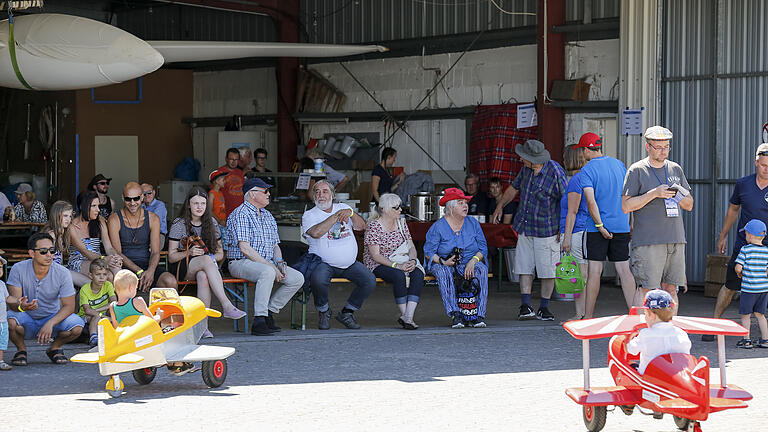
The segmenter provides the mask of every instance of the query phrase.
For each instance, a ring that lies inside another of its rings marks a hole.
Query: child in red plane
[[[627,344],[627,352],[633,355],[640,355],[639,373],[643,374],[649,363],[656,357],[664,354],[677,353],[690,354],[691,343],[687,334],[670,322],[673,316],[673,300],[668,292],[658,289],[647,292],[644,302],[645,321],[648,327],[640,330],[635,337],[629,337]]]

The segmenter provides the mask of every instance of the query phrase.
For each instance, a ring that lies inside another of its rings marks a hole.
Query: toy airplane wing
[[[614,386],[612,387],[593,387],[588,390],[580,387],[576,388],[570,388],[566,389],[566,395],[570,397],[573,401],[581,405],[596,405],[600,406],[613,405],[635,405],[643,401],[638,392],[630,390],[623,386]]]
[[[645,327],[645,321],[644,316],[640,315],[622,315],[618,316],[613,316],[581,320],[568,321],[562,325],[574,338],[581,340],[595,339],[609,337],[616,335],[629,333],[640,327]]]
[[[675,325],[688,333],[695,334],[707,334],[731,336],[745,336],[749,333],[745,328],[733,321],[725,319],[721,319],[681,316],[675,316],[672,321]]]
[[[75,355],[70,358],[70,361],[80,363],[86,363],[93,364],[98,363],[99,356],[98,352],[88,352],[86,353],[80,353]]]
[[[234,354],[235,349],[230,347],[225,347],[205,345],[185,345],[172,352],[167,354],[166,357],[168,362],[180,362],[178,361],[194,362],[225,359]]]
[[[375,52],[387,52],[387,48],[377,45],[344,45],[264,42],[230,42],[208,41],[146,41],[150,45],[162,55],[166,63],[199,61],[220,60],[253,57],[340,57]]]

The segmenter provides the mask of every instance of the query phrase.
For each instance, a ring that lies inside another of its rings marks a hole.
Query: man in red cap
[[[602,142],[599,136],[593,133],[584,133],[574,148],[586,148],[585,155],[589,161],[581,170],[581,183],[591,218],[587,219],[585,256],[589,264],[586,292],[586,318],[592,318],[597,296],[599,292],[603,263],[607,259],[614,263],[619,276],[626,303],[629,307],[635,304],[636,287],[634,278],[629,267],[629,250],[630,234],[629,217],[622,209],[622,189],[626,172],[625,166],[620,160],[602,155]]]
[[[686,177],[680,165],[667,159],[669,154],[672,134],[668,129],[660,126],[652,126],[647,129],[644,135],[646,140],[645,147],[648,157],[632,164],[628,170],[623,189],[622,208],[626,213],[633,212],[633,236],[631,254],[631,267],[637,284],[647,291],[660,288],[668,292],[673,300],[675,314],[678,306],[677,287],[681,286],[686,290],[686,272],[685,251],[686,239],[681,210],[692,211],[694,203]]]

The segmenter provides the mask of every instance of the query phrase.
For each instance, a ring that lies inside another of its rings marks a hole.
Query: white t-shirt
[[[670,322],[659,322],[651,327],[640,330],[637,336],[627,343],[627,351],[632,355],[640,354],[640,362],[638,370],[640,374],[644,373],[646,368],[651,361],[658,356],[673,353],[681,353],[690,354],[691,343],[687,334],[682,330]]]
[[[355,238],[352,225],[350,219],[345,223],[341,224],[337,222],[332,227],[329,232],[317,239],[313,238],[306,233],[310,228],[322,222],[340,210],[344,209],[351,210],[349,206],[345,204],[334,203],[330,213],[324,211],[316,207],[305,212],[302,218],[302,230],[309,244],[309,253],[313,253],[321,257],[322,261],[333,267],[342,268],[347,268],[355,262],[358,252],[357,242]]]

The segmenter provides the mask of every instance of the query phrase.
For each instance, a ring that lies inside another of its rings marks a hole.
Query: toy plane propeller
[[[614,316],[565,322],[563,326],[570,335],[582,341],[583,355],[584,387],[569,388],[564,392],[575,402],[583,406],[583,420],[590,432],[600,431],[605,424],[608,405],[618,407],[629,416],[636,406],[642,414],[653,414],[655,418],[662,418],[663,414],[671,414],[679,430],[700,431],[700,422],[706,420],[711,413],[734,408],[745,408],[752,395],[739,387],[726,382],[725,367],[725,336],[745,336],[749,331],[731,320],[681,316],[673,317],[672,323],[688,333],[697,334],[713,334],[718,336],[718,361],[720,369],[720,384],[710,384],[710,365],[707,357],[696,358],[689,354],[665,354],[652,359],[644,373],[640,374],[635,367],[639,357],[626,352],[626,343],[634,331],[647,327],[644,316],[636,314],[640,308],[632,308],[629,315]],[[591,387],[589,376],[590,357],[589,340],[611,336],[608,351],[608,367],[616,385],[609,387]]]
[[[13,17],[13,46],[9,42],[12,33],[9,20],[0,21],[0,86],[20,89],[39,90],[69,90],[105,86],[130,80],[155,71],[165,63],[232,59],[252,57],[340,57],[372,52],[385,52],[387,48],[376,45],[333,45],[263,42],[201,42],[179,41],[145,41],[119,28],[87,18],[69,15],[44,13]]]

